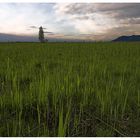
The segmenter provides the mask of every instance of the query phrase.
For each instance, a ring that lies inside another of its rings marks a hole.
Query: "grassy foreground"
[[[140,43],[49,43],[45,44],[35,43],[1,43],[0,46],[0,136],[140,136]]]

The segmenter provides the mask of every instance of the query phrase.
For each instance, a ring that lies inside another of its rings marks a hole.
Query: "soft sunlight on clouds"
[[[70,39],[95,40],[106,40],[114,38],[121,35],[125,35],[140,34],[140,4],[96,4],[92,3],[88,4],[77,4],[64,3],[52,4],[47,4],[43,3],[39,4],[30,4],[32,3],[22,4],[18,3],[14,4],[0,4],[0,33],[14,34],[21,35],[31,35],[38,36],[38,28],[29,28],[32,26],[38,26],[36,27],[42,26],[47,28],[47,31],[54,32],[47,35],[50,38]]]
[[[0,4],[0,31],[3,33],[23,34],[32,34],[36,33],[36,30],[29,30],[28,27],[34,25],[38,26],[43,25],[45,26],[46,24],[46,18],[50,21],[49,17],[49,12],[45,12],[45,9],[40,6],[36,4]],[[47,9],[47,6],[46,7]],[[51,24],[50,25],[51,27]]]
[[[140,34],[140,25],[139,21],[140,15],[140,5],[138,4],[97,4],[91,3],[93,4],[56,4],[54,7],[55,11],[59,16],[57,17],[62,17],[59,19],[64,21],[66,18],[69,24],[69,21],[78,32],[79,33],[89,33],[91,34],[91,38],[95,39],[108,39],[116,36],[121,34],[124,35],[129,35],[136,33]]]
[[[75,32],[75,33],[79,33],[79,34],[83,33],[87,34],[85,33],[99,34],[105,33],[108,29],[119,26],[118,25],[116,20],[109,17],[109,16],[99,12],[95,12],[91,13],[87,12],[86,14],[86,11],[90,9],[87,9],[91,7],[95,10],[93,11],[97,11],[96,7],[92,7],[95,5],[91,4],[89,6],[89,4],[56,4],[54,7],[55,14],[56,14],[58,18],[56,18],[57,21],[62,22],[64,23],[62,24],[69,26],[67,25],[72,26]],[[75,5],[76,7],[77,8],[71,9],[72,7],[72,5]],[[85,11],[84,13],[82,12],[83,10]],[[75,9],[75,13],[74,11]]]

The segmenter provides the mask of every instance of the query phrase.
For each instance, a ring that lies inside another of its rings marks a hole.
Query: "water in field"
[[[1,43],[0,46],[0,125],[0,136],[140,136],[140,65],[140,43],[134,43],[46,43]]]

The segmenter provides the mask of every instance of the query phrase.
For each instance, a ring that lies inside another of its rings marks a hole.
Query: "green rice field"
[[[0,43],[0,136],[17,137],[68,137],[84,137],[88,136],[97,137],[117,137],[140,136],[140,42],[134,42],[125,43],[118,42],[101,42],[97,43]]]

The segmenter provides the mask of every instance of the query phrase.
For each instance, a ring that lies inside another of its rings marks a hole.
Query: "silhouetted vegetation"
[[[40,42],[45,42],[44,36],[44,32],[42,26],[39,28],[39,38]]]

